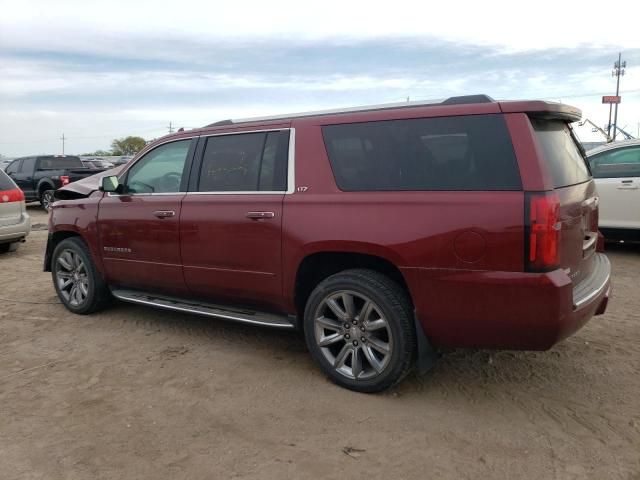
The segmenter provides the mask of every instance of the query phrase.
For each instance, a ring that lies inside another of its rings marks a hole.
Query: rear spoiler
[[[499,101],[500,110],[504,113],[525,113],[532,117],[546,119],[558,119],[573,122],[579,121],[582,117],[582,113],[580,109],[563,103],[542,101]]]

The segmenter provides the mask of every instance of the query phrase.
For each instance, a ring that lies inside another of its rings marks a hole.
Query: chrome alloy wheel
[[[72,306],[77,307],[81,305],[85,302],[88,295],[89,285],[89,280],[84,262],[78,253],[70,249],[65,249],[58,257],[56,261],[55,272],[58,289],[65,300]]]
[[[45,210],[48,211],[51,209],[52,204],[55,200],[53,191],[49,190],[46,190],[42,195],[42,205]]]
[[[342,290],[331,294],[322,300],[314,315],[315,340],[325,358],[339,374],[351,379],[363,380],[372,378],[380,374],[390,362],[393,349],[393,340],[390,326],[381,309],[370,299],[364,295],[353,291]]]

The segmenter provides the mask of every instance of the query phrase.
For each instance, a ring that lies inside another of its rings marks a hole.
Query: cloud
[[[155,136],[164,132],[169,121],[190,128],[224,118],[233,118],[413,99],[441,98],[461,94],[486,93],[496,98],[558,98],[583,108],[588,116],[602,123],[609,110],[600,103],[599,95],[614,89],[610,68],[620,46],[630,66],[623,81],[624,98],[620,113],[625,122],[636,122],[640,112],[640,87],[640,45],[633,15],[620,15],[618,24],[604,21],[584,4],[538,2],[534,8],[494,1],[456,3],[455,13],[447,3],[397,1],[392,7],[330,0],[302,8],[290,1],[227,3],[196,1],[183,8],[174,2],[114,1],[1,2],[3,14],[0,18],[0,62],[3,66],[0,78],[0,153],[30,154],[30,139],[43,139],[42,148],[57,149],[57,138],[64,129],[69,138],[84,139],[77,148],[89,150],[96,137],[129,132]]]

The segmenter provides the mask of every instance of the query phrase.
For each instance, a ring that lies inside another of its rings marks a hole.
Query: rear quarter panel
[[[522,271],[524,244],[523,215],[523,193],[518,191],[486,192],[341,192],[336,186],[324,145],[320,124],[302,120],[296,124],[296,193],[284,196],[283,249],[284,291],[291,309],[297,269],[304,256],[323,251],[364,253],[385,258],[400,268],[410,289],[418,314],[424,323],[422,312],[434,312],[424,292],[428,287],[437,298],[439,288],[451,289],[451,285],[436,280],[456,272],[479,271]],[[428,335],[430,325],[425,324]],[[451,305],[439,307],[450,309]]]

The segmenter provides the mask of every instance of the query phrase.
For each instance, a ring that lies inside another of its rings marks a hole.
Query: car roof
[[[450,97],[444,100],[430,101],[412,101],[352,107],[336,109],[241,119],[229,119],[216,122],[200,128],[179,131],[156,139],[148,144],[136,156],[143,154],[161,144],[174,140],[187,139],[203,135],[211,135],[246,131],[289,128],[293,122],[305,121],[333,123],[352,123],[403,118],[410,116],[420,117],[469,115],[475,114],[524,113],[534,117],[548,119],[560,119],[571,122],[580,120],[582,115],[581,110],[566,104],[537,100],[495,100],[486,95],[467,95]]]
[[[634,139],[630,140],[626,140],[617,142],[612,142],[599,147],[597,147],[591,150],[587,151],[587,156],[591,156],[607,151],[633,146],[640,146],[640,139]]]

